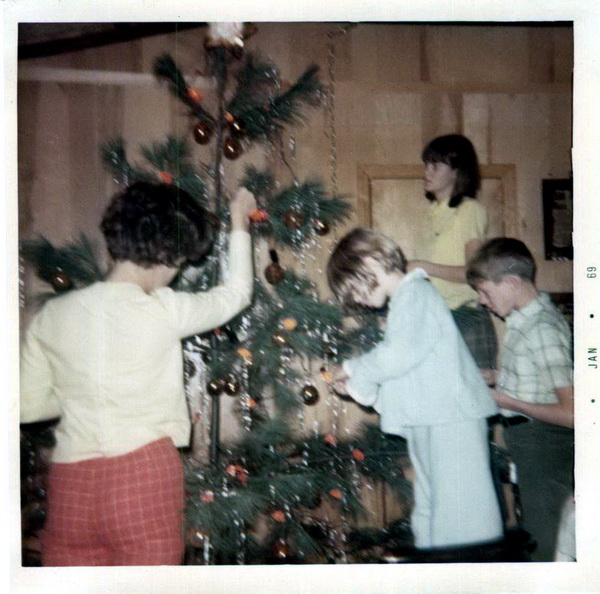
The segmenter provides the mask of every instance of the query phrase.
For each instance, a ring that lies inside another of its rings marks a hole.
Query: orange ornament
[[[173,178],[171,174],[165,171],[159,171],[159,176],[162,181],[167,184],[171,184],[173,182]]]
[[[235,117],[229,112],[225,112],[224,114],[224,118],[227,122],[231,124],[232,123],[235,121]]]
[[[325,369],[324,367],[320,369],[320,372],[323,378],[327,383],[331,383],[333,382],[333,378],[326,368]]]
[[[248,479],[248,471],[240,465],[236,465],[236,476],[239,481],[245,486],[246,486]]]
[[[247,363],[251,364],[252,362],[253,357],[251,352],[246,348],[242,347],[238,349],[237,348],[237,352]]]
[[[206,503],[210,503],[214,501],[214,493],[211,491],[205,491],[201,493],[200,497],[202,501]]]
[[[256,209],[252,211],[250,215],[250,219],[254,222],[263,222],[268,220],[269,218],[267,211],[264,209]]]
[[[365,459],[365,455],[363,451],[357,448],[354,448],[352,452],[352,456],[357,460],[359,461],[363,461]]]
[[[270,514],[272,518],[276,521],[282,524],[285,520],[285,514],[284,512],[280,510],[275,510],[277,511],[274,511]]]
[[[257,401],[250,397],[246,400],[246,403],[249,408],[253,408],[257,406]]]
[[[343,497],[343,492],[339,489],[331,489],[329,492],[332,498],[339,500],[341,500]]]
[[[197,89],[190,86],[187,90],[188,97],[194,101],[199,102],[202,100],[203,96],[201,92]]]
[[[324,437],[324,441],[329,444],[331,445],[335,445],[336,443],[336,437],[331,434],[329,434]]]
[[[284,318],[281,322],[283,328],[287,331],[292,331],[297,327],[298,323],[297,319],[290,317],[286,317],[288,318]]]

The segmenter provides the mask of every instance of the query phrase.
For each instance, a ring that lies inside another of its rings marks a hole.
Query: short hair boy
[[[360,405],[373,406],[380,415],[382,431],[407,438],[410,459],[415,470],[414,501],[411,522],[417,548],[466,545],[501,539],[502,521],[491,474],[486,419],[498,411],[444,300],[427,278],[426,272],[418,268],[406,274],[405,259],[399,247],[385,235],[363,228],[358,228],[346,235],[335,248],[327,267],[329,284],[338,299],[347,305],[380,308],[390,301],[384,338],[371,351],[344,362],[344,374],[333,384],[336,391],[350,394]]]
[[[538,291],[535,283],[536,267],[535,260],[526,245],[518,239],[501,237],[489,240],[474,254],[467,267],[467,280],[478,293],[480,303],[507,322],[499,371],[492,393],[505,418],[505,441],[517,466],[525,526],[539,543],[531,558],[537,561],[552,560],[561,509],[573,488],[574,415],[573,410],[573,369],[570,328],[547,294]]]

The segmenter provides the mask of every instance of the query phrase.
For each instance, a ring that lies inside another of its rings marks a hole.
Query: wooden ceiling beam
[[[205,22],[172,22],[168,23],[154,22],[146,23],[37,23],[19,23],[18,54],[19,60],[55,55],[118,43],[155,35],[166,34],[198,27],[206,26]]]

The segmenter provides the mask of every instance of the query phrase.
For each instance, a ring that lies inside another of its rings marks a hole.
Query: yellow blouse
[[[465,198],[457,208],[450,208],[447,203],[433,202],[423,222],[416,249],[416,258],[439,264],[451,266],[465,266],[465,247],[472,240],[484,240],[487,232],[488,220],[486,208],[475,199]],[[456,283],[437,278],[431,276],[431,281],[442,295],[450,308],[454,309],[466,303],[476,299],[476,293],[465,283]]]

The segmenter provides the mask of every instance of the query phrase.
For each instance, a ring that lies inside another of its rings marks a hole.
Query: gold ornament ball
[[[223,153],[226,158],[232,160],[236,160],[242,153],[242,148],[240,143],[234,138],[229,138],[225,140],[223,148]]]
[[[199,144],[204,145],[210,142],[213,134],[213,128],[209,123],[205,122],[200,122],[193,127],[193,132],[194,140]]]
[[[223,384],[224,390],[227,395],[232,396],[239,394],[240,390],[240,384],[238,380],[235,376],[228,376],[225,380]]]
[[[313,228],[316,234],[320,236],[326,235],[330,230],[329,224],[321,218],[315,218],[312,222]]]
[[[277,346],[283,346],[287,345],[288,341],[288,337],[285,333],[280,331],[276,331],[272,336],[273,343]]]
[[[245,136],[246,132],[246,127],[244,122],[240,119],[235,119],[229,123],[229,129],[232,137],[237,139],[241,139]]]
[[[222,392],[224,388],[224,384],[223,380],[219,379],[212,379],[207,385],[207,392],[212,396],[217,396]]]
[[[73,284],[71,279],[62,269],[58,269],[52,276],[50,280],[51,284],[55,291],[60,292],[66,291],[72,288]]]
[[[319,393],[316,387],[310,384],[306,384],[308,385],[303,386],[301,394],[303,401],[307,406],[311,406],[317,403],[319,399]]]
[[[273,555],[276,560],[280,561],[284,561],[288,558],[289,554],[289,547],[285,541],[280,540],[275,543],[273,547]]]
[[[277,263],[270,263],[265,269],[265,277],[268,283],[272,285],[278,284],[284,277],[284,269]]]
[[[282,216],[282,220],[284,224],[288,229],[293,230],[297,230],[302,226],[304,222],[304,218],[301,212],[292,210]]]

